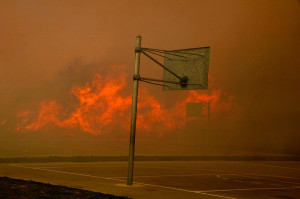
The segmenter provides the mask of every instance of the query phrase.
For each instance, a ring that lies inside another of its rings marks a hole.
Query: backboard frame
[[[194,48],[174,50],[166,51],[165,55],[164,64],[165,67],[168,68],[182,78],[187,77],[188,81],[184,84],[171,85],[166,81],[178,81],[178,79],[171,74],[166,70],[163,71],[163,75],[164,85],[163,90],[187,90],[204,89],[208,89],[208,77],[209,67],[210,47],[201,47],[199,48]],[[172,54],[176,54],[181,55],[180,57]],[[173,53],[169,55],[168,53]]]

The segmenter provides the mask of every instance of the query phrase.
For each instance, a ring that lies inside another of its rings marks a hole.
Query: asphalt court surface
[[[265,162],[261,161],[256,162],[248,161],[151,161],[147,162],[140,161],[135,162],[134,175],[134,182],[133,186],[126,186],[127,170],[127,162],[100,162],[72,163],[68,162],[52,163],[20,163],[0,164],[0,175],[4,176],[37,181],[67,186],[134,198],[201,198],[226,198],[230,199],[239,198],[264,198],[293,199],[300,198],[300,162],[284,161],[269,161]]]

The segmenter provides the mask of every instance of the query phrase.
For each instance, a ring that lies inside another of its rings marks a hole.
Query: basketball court
[[[133,186],[126,185],[128,162],[123,162],[104,162],[82,163],[21,163],[1,164],[0,172],[1,176],[5,176],[67,186],[134,198],[224,198],[232,199],[237,198],[297,198],[300,194],[300,162],[284,161],[264,162],[240,161],[136,161],[134,168]]]

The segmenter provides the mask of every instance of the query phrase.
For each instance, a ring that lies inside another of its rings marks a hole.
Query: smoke
[[[58,1],[44,2],[31,1],[27,2],[1,1],[0,23],[3,27],[0,32],[0,96],[0,138],[3,154],[31,155],[36,154],[57,155],[126,154],[127,149],[130,107],[125,99],[129,99],[132,91],[132,69],[134,57],[134,40],[137,33],[142,35],[142,46],[170,50],[207,46],[211,47],[208,90],[194,92],[184,91],[172,91],[164,92],[159,88],[141,82],[139,100],[139,118],[137,136],[137,154],[183,154],[254,154],[269,153],[300,154],[299,145],[300,113],[299,74],[300,30],[299,1],[238,1],[232,0],[224,2],[216,1],[153,1],[148,2],[120,1],[114,3],[85,1],[72,3]],[[98,96],[107,83],[114,78],[126,83],[113,94],[116,100],[119,96],[125,104],[105,114],[110,102],[116,101],[96,97],[95,103],[89,104],[78,96],[82,94],[89,96]],[[211,100],[217,99],[212,107],[209,122],[205,116],[199,118],[186,118],[184,115],[187,99],[197,102],[206,103],[205,99],[198,100],[197,95],[212,97]],[[142,57],[141,75],[158,78],[161,71]],[[110,73],[112,65],[122,65],[123,80],[118,72],[115,76]],[[106,125],[101,125],[100,116],[106,121]],[[101,83],[102,87],[94,86],[93,82]],[[87,115],[81,114],[88,108]],[[99,108],[102,102],[105,108]]]

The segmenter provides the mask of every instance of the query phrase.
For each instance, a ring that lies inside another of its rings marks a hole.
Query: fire
[[[120,72],[113,75],[102,76],[99,74],[95,75],[94,79],[83,86],[76,86],[71,89],[71,92],[78,100],[76,107],[70,114],[66,115],[65,110],[67,109],[54,100],[44,101],[40,103],[38,114],[34,117],[31,111],[24,111],[17,114],[20,121],[16,129],[20,131],[33,130],[37,130],[43,128],[50,128],[54,126],[66,128],[79,128],[83,131],[96,135],[109,132],[116,127],[124,128],[128,132],[130,125],[131,94],[121,94],[125,90],[127,73]],[[190,118],[185,118],[185,109],[186,103],[192,102],[203,103],[210,103],[212,112],[216,115],[221,112],[231,109],[233,98],[228,97],[226,101],[219,100],[225,96],[220,90],[214,90],[210,95],[206,94],[202,94],[197,91],[189,91],[188,95],[183,101],[179,102],[173,107],[167,108],[155,98],[149,94],[145,88],[141,87],[139,95],[137,122],[137,130],[146,133],[157,133],[161,135],[165,132],[169,132],[177,128],[183,127]]]
[[[131,97],[127,96],[123,97],[118,92],[124,88],[126,84],[126,76],[123,74],[118,77],[114,79],[109,80],[104,78],[98,74],[95,78],[91,83],[87,83],[84,87],[73,87],[72,92],[79,100],[79,105],[76,111],[72,113],[71,117],[63,122],[62,122],[65,126],[78,124],[82,130],[95,134],[100,134],[107,126],[112,125],[117,123],[116,119],[123,116],[130,106],[131,102]]]
[[[0,122],[1,127],[2,126],[6,124],[7,123],[7,119]]]
[[[137,129],[143,130],[145,132],[156,132],[160,134],[173,130],[184,125],[185,119],[184,113],[176,107],[170,109],[166,109],[158,100],[148,94],[147,90],[143,89],[140,94],[141,96],[139,100],[138,107],[137,125]]]
[[[75,95],[79,102],[77,108],[72,112],[68,118],[62,120],[64,109],[62,106],[58,105],[57,101],[41,102],[38,116],[36,120],[30,123],[28,117],[29,113],[25,114],[19,114],[18,117],[23,118],[23,124],[27,122],[27,124],[22,128],[17,128],[17,130],[36,130],[43,127],[49,126],[50,124],[61,127],[78,127],[82,130],[94,134],[100,134],[108,130],[112,126],[117,124],[119,118],[123,117],[128,110],[131,104],[131,96],[122,96],[118,93],[126,86],[126,74],[121,74],[117,77],[113,79],[109,77],[104,78],[98,73],[92,81],[87,83],[83,87],[77,86],[72,88],[72,94]]]
[[[48,102],[41,102],[40,107],[40,111],[38,116],[37,121],[30,124],[25,127],[27,129],[32,129],[36,130],[50,122],[58,124],[60,123],[58,117],[58,116],[62,109],[63,108],[58,105],[57,105],[56,101],[52,101]]]

